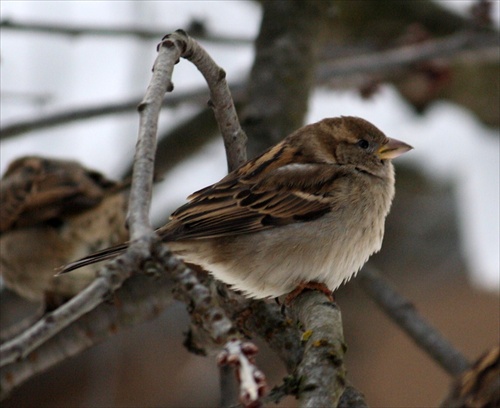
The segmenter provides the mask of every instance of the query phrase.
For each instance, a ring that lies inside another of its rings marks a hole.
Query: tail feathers
[[[104,261],[115,258],[126,250],[129,244],[125,243],[113,247],[107,248],[97,252],[91,254],[85,257],[65,265],[57,269],[56,276],[61,275],[86,266],[96,263]]]

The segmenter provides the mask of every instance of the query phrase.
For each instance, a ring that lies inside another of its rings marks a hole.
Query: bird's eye
[[[363,139],[362,139],[358,141],[357,145],[363,149],[367,149],[369,146],[369,142],[367,140]]]

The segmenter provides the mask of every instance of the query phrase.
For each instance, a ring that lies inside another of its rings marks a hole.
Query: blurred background
[[[370,120],[387,134],[413,145],[415,150],[396,161],[397,190],[382,251],[371,260],[436,328],[471,360],[499,341],[500,152],[499,61],[498,43],[483,53],[462,53],[456,58],[437,58],[411,72],[387,78],[379,74],[350,78],[321,78],[311,94],[305,122],[352,114]],[[12,159],[29,154],[75,159],[117,180],[129,172],[138,131],[138,115],[134,109],[148,85],[158,42],[164,34],[182,27],[198,40],[226,72],[229,85],[234,85],[236,102],[253,64],[254,44],[261,24],[262,4],[255,1],[103,1],[99,2],[1,1],[1,122],[0,169],[2,173]],[[181,345],[189,320],[182,304],[175,304],[155,320],[128,330],[39,376],[17,389],[2,407],[38,406],[107,407],[145,406],[202,407],[218,405],[218,375],[214,359],[190,355]],[[369,405],[376,407],[413,407],[436,406],[446,393],[450,378],[376,308],[353,281],[339,290],[337,300],[342,310],[348,351],[346,364],[350,381],[365,394]],[[227,172],[224,150],[206,106],[208,94],[203,78],[191,64],[182,60],[176,67],[173,77],[177,102],[162,110],[159,133],[165,147],[158,159],[164,179],[156,188],[151,215],[156,226],[192,192],[218,180]],[[348,55],[349,50],[370,51],[449,36],[468,28],[472,7],[483,1],[392,1],[373,9],[374,2],[333,2],[331,21],[322,60]],[[34,308],[2,288],[0,322],[3,326],[16,319],[20,311]],[[83,111],[82,118],[42,128],[39,124],[28,131],[14,131],[15,125],[46,117]],[[274,386],[286,373],[277,358],[263,346],[258,361]],[[35,23],[56,27],[124,29],[130,33],[105,35],[96,31],[83,34],[34,29]],[[494,30],[499,28],[500,2],[490,2]],[[88,114],[87,109],[102,113],[111,106],[119,113],[104,115]],[[157,31],[158,35],[138,35],[141,29]],[[296,402],[289,398],[280,405],[293,406]]]

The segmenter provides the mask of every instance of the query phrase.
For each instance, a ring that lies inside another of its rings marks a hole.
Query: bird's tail
[[[119,245],[104,249],[100,251],[91,254],[85,257],[65,265],[61,267],[56,270],[56,276],[70,272],[88,265],[96,263],[115,258],[122,253],[128,248],[128,243],[124,243]]]

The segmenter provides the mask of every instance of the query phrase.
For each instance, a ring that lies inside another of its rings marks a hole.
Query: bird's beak
[[[401,141],[394,139],[388,138],[388,142],[383,145],[377,150],[377,154],[380,159],[384,160],[389,159],[393,159],[413,149],[413,147]]]

